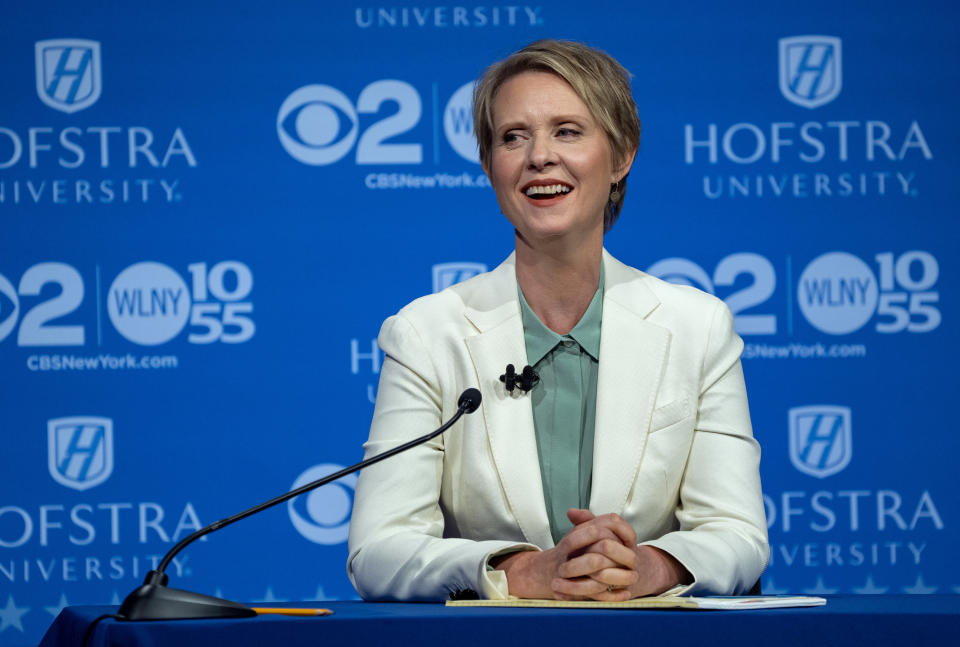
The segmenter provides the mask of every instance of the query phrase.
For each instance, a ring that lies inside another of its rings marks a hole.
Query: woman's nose
[[[552,147],[549,138],[539,137],[533,137],[530,141],[530,145],[528,151],[528,164],[530,168],[537,169],[542,169],[555,163],[556,161],[555,152]]]

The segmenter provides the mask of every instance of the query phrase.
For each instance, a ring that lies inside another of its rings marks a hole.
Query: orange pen
[[[318,616],[331,615],[334,611],[324,608],[282,608],[260,607],[253,607],[253,609],[258,615],[271,614],[295,616]]]

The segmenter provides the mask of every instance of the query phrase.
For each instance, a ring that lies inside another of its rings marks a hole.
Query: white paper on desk
[[[712,609],[723,610],[804,607],[821,606],[826,604],[826,599],[820,597],[806,596],[757,596],[753,597],[745,596],[713,596],[709,597],[689,597],[688,600],[694,601],[699,609]]]

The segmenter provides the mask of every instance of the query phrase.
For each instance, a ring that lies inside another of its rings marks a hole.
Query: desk
[[[335,611],[332,616],[314,618],[266,616],[251,619],[124,622],[108,619],[97,626],[91,646],[160,646],[206,647],[223,644],[239,647],[262,645],[281,647],[402,646],[451,645],[461,647],[515,644],[528,646],[572,644],[590,633],[594,644],[617,644],[672,645],[682,636],[684,644],[739,647],[757,647],[766,643],[783,647],[850,647],[854,645],[892,645],[952,647],[960,644],[960,596],[829,596],[825,607],[744,611],[563,610],[490,608],[448,608],[436,603],[393,603],[327,602],[302,606],[325,606]],[[98,615],[115,612],[117,607],[78,606],[64,609],[45,635],[40,647],[79,647],[86,627]]]

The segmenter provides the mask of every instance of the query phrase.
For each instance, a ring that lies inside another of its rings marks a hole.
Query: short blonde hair
[[[641,125],[631,92],[629,72],[608,54],[578,42],[547,39],[536,41],[487,68],[478,81],[474,91],[473,120],[481,161],[489,169],[494,139],[493,105],[497,91],[511,77],[530,71],[541,71],[554,74],[568,83],[588,108],[607,136],[610,143],[614,166],[621,167],[639,146]],[[626,189],[626,174],[617,187],[617,199],[609,201],[604,213],[604,232],[611,228],[622,210]]]

